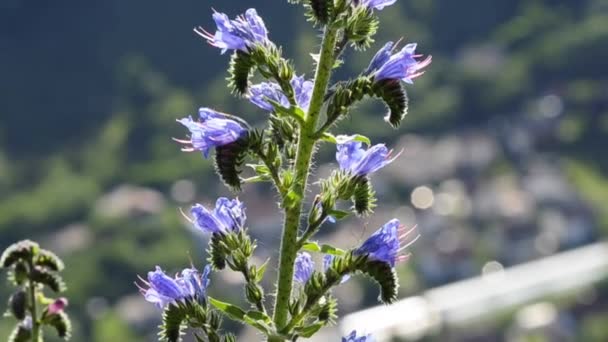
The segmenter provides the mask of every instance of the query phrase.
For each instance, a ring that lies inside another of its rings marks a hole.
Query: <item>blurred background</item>
[[[368,100],[340,125],[340,133],[362,133],[405,153],[373,178],[380,204],[373,216],[325,226],[320,238],[344,248],[355,246],[389,218],[397,217],[407,224],[417,223],[422,237],[412,249],[413,259],[399,266],[402,303],[380,309],[407,332],[370,322],[369,331],[380,332],[385,340],[469,341],[608,341],[608,248],[602,241],[608,233],[608,0],[403,0],[379,13],[383,23],[373,48],[363,53],[351,53],[333,79],[344,79],[358,73],[386,40],[418,41],[420,53],[433,54],[433,63],[426,74],[409,87],[410,111],[399,130],[393,130],[383,121],[384,107]],[[67,263],[69,312],[74,318],[74,341],[155,341],[160,314],[138,294],[132,281],[157,265],[173,272],[193,262],[202,268],[206,237],[189,228],[177,211],[196,202],[212,204],[218,195],[230,195],[214,175],[211,162],[197,153],[183,154],[171,139],[187,133],[174,120],[195,112],[199,106],[207,106],[242,116],[251,122],[262,122],[267,115],[244,100],[231,97],[224,82],[229,57],[210,47],[191,31],[197,24],[214,30],[211,7],[233,16],[255,6],[266,22],[272,38],[304,74],[313,77],[311,53],[318,49],[318,34],[303,18],[301,7],[278,1],[76,1],[1,0],[0,5],[0,249],[24,237],[39,240],[44,248],[55,250]],[[248,206],[249,227],[260,244],[256,258],[276,263],[281,219],[269,184],[246,186],[240,197]],[[364,279],[354,279],[336,289],[342,315],[376,306],[377,289]],[[213,275],[211,294],[240,301],[240,276],[223,271]],[[321,145],[314,177],[324,177],[334,166],[334,146]],[[14,321],[1,319],[0,341],[8,335]],[[366,326],[356,314],[343,322],[341,330],[355,322],[359,328]],[[0,302],[4,303],[10,292],[5,281],[0,282]],[[260,338],[248,331],[240,331],[243,342]]]

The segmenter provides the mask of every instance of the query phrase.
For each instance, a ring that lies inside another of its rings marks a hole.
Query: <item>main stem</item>
[[[32,279],[31,272],[28,283],[28,287],[30,299],[30,310],[32,322],[32,342],[39,342],[40,336],[39,338],[40,332],[40,324],[38,320],[37,309],[36,292],[36,288],[35,283]],[[30,273],[34,267],[32,262],[29,262]]]
[[[285,210],[285,216],[280,255],[277,295],[274,310],[274,320],[279,331],[286,325],[288,317],[288,308],[293,283],[294,263],[298,249],[297,242],[300,217],[308,178],[312,155],[316,141],[313,137],[334,63],[334,49],[336,42],[336,29],[330,25],[325,28],[320,55],[315,75],[315,81],[308,113],[300,129],[296,158],[294,166],[295,176],[295,181],[290,191],[295,199]],[[282,341],[272,338],[268,341]]]

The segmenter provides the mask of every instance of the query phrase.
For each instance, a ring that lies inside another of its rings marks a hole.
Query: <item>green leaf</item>
[[[297,120],[298,122],[303,123],[304,118],[306,113],[300,108],[296,106],[291,106],[288,108],[283,106],[279,103],[271,99],[265,97],[265,100],[271,104],[274,108],[275,113],[281,116],[285,116],[293,118]]]
[[[268,264],[270,260],[270,258],[268,258],[262,265],[258,267],[256,274],[256,278],[255,281],[259,283],[263,278]]]
[[[319,331],[325,324],[323,322],[319,322],[305,327],[297,328],[295,329],[295,333],[299,336],[306,338],[309,338]]]
[[[211,297],[208,297],[209,302],[217,309],[224,313],[230,318],[234,320],[244,322],[246,313],[244,310],[239,307],[232,304],[220,301]]]
[[[336,137],[337,144],[342,144],[348,141],[352,140],[362,142],[368,145],[371,145],[371,141],[368,137],[358,134],[351,136],[344,135],[340,135]]]
[[[335,144],[339,143],[338,142],[336,136],[333,135],[333,134],[326,132],[321,136],[321,140]]]
[[[334,209],[329,211],[328,215],[335,217],[338,221],[339,220],[343,219],[351,214],[351,212]]]
[[[319,245],[317,242],[306,242],[302,247],[302,249],[308,251],[313,252],[317,252],[321,253],[334,255],[339,256],[345,255],[345,251],[339,248],[326,244]]]
[[[273,332],[272,323],[272,319],[268,315],[264,313],[259,311],[251,310],[246,313],[244,317],[244,321],[248,324],[254,327],[268,335]]]

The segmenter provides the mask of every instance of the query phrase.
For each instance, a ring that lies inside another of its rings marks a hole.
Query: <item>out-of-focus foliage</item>
[[[152,336],[158,314],[137,296],[132,280],[156,264],[178,267],[190,258],[200,263],[204,254],[201,241],[186,229],[176,208],[189,206],[195,199],[205,202],[226,191],[212,175],[212,163],[195,154],[182,154],[170,138],[185,135],[174,119],[192,113],[202,105],[238,114],[253,122],[262,113],[245,101],[229,97],[224,79],[228,60],[190,32],[195,25],[212,26],[210,6],[233,14],[242,12],[244,6],[256,7],[267,23],[274,41],[286,45],[286,55],[296,57],[299,70],[311,76],[313,61],[303,53],[319,45],[315,34],[295,8],[279,1],[220,2],[188,1],[178,3],[110,0],[92,3],[74,1],[41,4],[19,0],[4,0],[0,5],[0,204],[0,249],[23,237],[35,238],[59,253],[69,267],[66,276],[75,341],[137,340]],[[449,233],[421,210],[408,207],[428,234],[410,267],[403,268],[401,295],[478,273],[487,259],[497,259],[508,265],[544,254],[523,252],[527,240],[544,242],[538,224],[556,217],[567,218],[568,227],[579,227],[580,237],[564,237],[549,253],[587,243],[608,232],[605,204],[608,194],[608,160],[605,156],[608,138],[608,2],[601,0],[399,0],[391,10],[380,13],[383,24],[373,49],[407,34],[407,41],[418,41],[420,52],[433,54],[433,65],[410,91],[410,112],[394,135],[387,137],[381,104],[365,101],[339,128],[346,133],[365,127],[372,140],[406,148],[400,164],[419,169],[429,177],[411,177],[399,165],[385,173],[383,198],[393,201],[394,211],[409,203],[412,190],[420,185],[443,189],[463,188],[471,214],[446,218],[455,231]],[[505,196],[505,201],[524,198],[533,185],[525,182],[540,168],[535,184],[549,177],[542,173],[547,168],[575,190],[564,190],[568,205],[539,200],[531,218],[519,220],[520,211],[479,215],[479,198],[487,188]],[[265,217],[275,204],[270,191],[262,187],[247,200],[254,233],[269,257],[278,246],[276,235],[280,218]],[[580,337],[605,339],[606,332],[601,323],[607,312],[581,316]],[[373,52],[346,55],[354,61],[338,70],[336,79],[350,77],[365,67]],[[413,164],[416,148],[428,148],[435,163]],[[493,153],[484,169],[463,162],[483,157],[489,148]],[[337,236],[338,240],[363,234],[359,229]],[[329,161],[333,151],[322,145],[320,152]],[[450,251],[450,240],[469,241]],[[0,321],[0,339],[8,334],[8,327]],[[365,303],[373,303],[374,291],[363,296]],[[458,167],[442,169],[444,159]],[[445,271],[446,258],[452,262],[451,273]],[[2,283],[0,300],[9,293]],[[350,311],[363,303],[356,302],[345,308]],[[361,290],[357,285],[349,285],[354,294]]]

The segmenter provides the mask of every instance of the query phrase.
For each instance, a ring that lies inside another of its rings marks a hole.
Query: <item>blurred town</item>
[[[141,298],[132,282],[156,265],[174,271],[189,264],[204,265],[206,238],[178,214],[196,202],[211,204],[219,194],[233,196],[214,176],[212,162],[195,153],[183,154],[171,139],[186,134],[174,120],[207,106],[239,115],[255,124],[267,115],[244,100],[232,97],[224,84],[229,57],[211,49],[190,30],[197,25],[212,27],[211,7],[234,15],[254,6],[266,21],[272,39],[283,46],[301,72],[312,77],[312,53],[318,46],[317,33],[303,18],[301,8],[282,2],[255,1],[222,3],[204,0],[175,3],[111,0],[88,4],[75,1],[39,4],[22,0],[4,0],[0,5],[0,202],[0,249],[22,238],[34,238],[64,258],[75,341],[155,341],[160,312]],[[385,40],[417,41],[421,53],[434,55],[429,71],[408,88],[411,108],[400,129],[394,131],[382,119],[385,110],[378,102],[366,101],[341,123],[338,134],[361,133],[403,154],[372,179],[380,202],[373,216],[325,225],[318,239],[344,248],[353,247],[393,216],[409,226],[417,224],[421,239],[411,248],[412,259],[398,266],[401,298],[410,298],[465,279],[509,272],[509,268],[603,242],[608,232],[608,2],[604,0],[513,0],[421,1],[399,0],[393,10],[381,12],[382,26],[371,51],[348,53],[334,80],[345,79],[359,72]],[[605,264],[594,278],[557,295],[552,293],[500,310],[480,306],[484,324],[442,325],[423,334],[398,337],[394,340],[453,341],[608,341],[608,271]],[[269,184],[247,185],[238,197],[246,203],[249,227],[260,245],[256,258],[276,263],[281,220],[273,191]],[[337,288],[341,316],[377,305],[377,290],[367,279],[353,279]],[[238,302],[242,284],[239,276],[226,271],[213,274],[210,292]],[[321,180],[335,167],[333,145],[322,144],[313,177]],[[255,334],[228,323],[245,341],[256,340]],[[13,322],[0,319],[0,340],[9,334]],[[7,284],[0,283],[0,303],[9,296]],[[266,275],[267,292],[272,291],[273,271]],[[395,313],[409,323],[407,309]],[[313,196],[317,189],[313,184],[308,195]],[[592,262],[582,257],[577,263]]]

